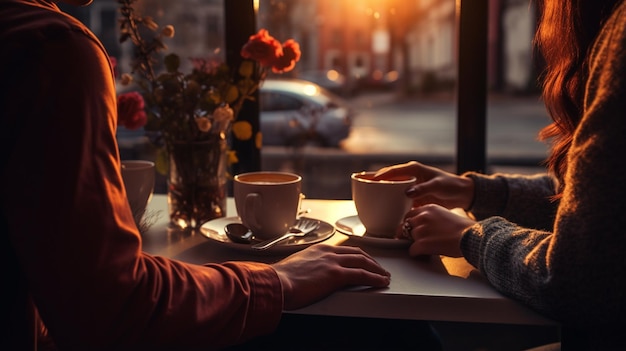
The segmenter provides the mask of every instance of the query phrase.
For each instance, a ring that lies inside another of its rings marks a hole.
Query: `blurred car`
[[[339,147],[341,141],[347,138],[350,133],[354,116],[354,112],[348,104],[341,98],[316,84],[307,81],[295,79],[267,79],[260,88],[260,127],[263,137],[263,145],[280,145],[284,146],[313,145],[328,147]]]
[[[298,73],[298,79],[305,80],[314,83],[331,92],[340,96],[352,96],[354,93],[354,88],[352,82],[349,81],[346,76],[335,70],[312,70],[310,71],[305,71]]]
[[[341,141],[348,137],[351,131],[354,113],[348,103],[338,96],[313,83],[301,80],[291,79],[266,79],[261,86],[259,94],[260,102],[260,128],[263,138],[263,145],[274,146],[287,146],[310,145],[329,147],[339,147]],[[121,152],[129,159],[135,156],[129,152],[136,152],[137,146],[147,142],[146,132],[143,127],[136,130],[129,130],[119,125],[117,132],[117,137]]]

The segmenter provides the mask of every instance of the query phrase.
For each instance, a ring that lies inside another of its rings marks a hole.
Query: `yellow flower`
[[[255,146],[259,149],[261,149],[262,145],[262,133],[259,131],[256,135],[255,142]]]
[[[208,132],[211,128],[212,124],[210,120],[206,117],[197,117],[195,120],[199,130],[202,132]]]
[[[129,85],[133,80],[133,78],[131,74],[127,73],[123,73],[121,77],[121,84],[125,86]]]
[[[226,93],[225,101],[228,103],[232,103],[236,101],[239,97],[239,92],[238,88],[234,85],[230,85],[228,88],[227,95]]]
[[[232,121],[234,118],[234,111],[227,104],[226,106],[222,106],[218,107],[214,110],[213,115],[215,122]]]
[[[230,151],[227,151],[228,157],[228,164],[230,165],[235,164],[239,162],[236,152],[237,151],[232,150],[228,150]]]
[[[173,38],[175,34],[175,28],[171,25],[166,25],[162,30],[161,32],[162,36],[169,38]]]
[[[232,128],[233,133],[238,140],[249,140],[252,136],[252,125],[247,121],[238,121],[233,124],[233,130]]]
[[[239,68],[239,74],[244,77],[247,78],[251,77],[254,71],[254,64],[252,61],[246,60],[241,63],[241,64]]]

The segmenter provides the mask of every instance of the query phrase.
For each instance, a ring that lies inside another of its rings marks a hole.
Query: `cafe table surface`
[[[477,270],[462,258],[439,257],[411,258],[406,247],[391,247],[358,239],[335,230],[334,234],[322,243],[333,245],[346,245],[359,246],[375,258],[391,275],[391,282],[388,288],[353,287],[336,292],[323,300],[301,309],[288,312],[297,314],[354,317],[463,322],[553,326],[557,323],[540,315],[497,292]],[[154,223],[143,235],[143,250],[149,253],[196,264],[217,263],[236,260],[272,263],[286,257],[284,253],[280,256],[256,253],[251,250],[243,250],[209,239],[199,232],[174,229],[169,226],[167,195],[155,194],[148,207],[146,214]],[[311,210],[306,217],[315,218],[333,225],[340,219],[357,214],[352,200],[335,200],[305,199],[301,206]],[[234,199],[228,197],[226,217],[236,217]]]

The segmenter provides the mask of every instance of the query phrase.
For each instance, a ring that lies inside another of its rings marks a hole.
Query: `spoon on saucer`
[[[245,244],[250,244],[253,238],[253,234],[251,230],[244,225],[243,224],[234,222],[235,223],[230,223],[226,225],[224,229],[225,233],[230,240],[236,243]]]
[[[252,243],[253,239],[253,234],[251,230],[241,223],[234,222],[226,225],[224,229],[225,233],[230,240],[236,243],[244,244],[248,244]],[[306,209],[298,212],[297,217],[298,218],[312,211],[310,209]]]

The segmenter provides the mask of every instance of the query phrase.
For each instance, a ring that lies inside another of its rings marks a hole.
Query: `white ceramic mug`
[[[360,172],[351,174],[351,183],[352,195],[359,219],[366,229],[367,234],[382,237],[393,237],[404,216],[411,209],[412,201],[405,193],[406,189],[417,182],[415,177],[399,177],[383,180],[371,180],[376,172]]]
[[[237,212],[243,224],[251,230],[256,238],[269,239],[282,235],[295,223],[301,200],[301,187],[302,179],[300,175],[284,172],[261,171],[238,174],[234,177],[233,188],[234,196]]]
[[[154,191],[155,179],[155,163],[150,161],[140,160],[123,160],[121,163],[121,172],[129,204],[131,208],[136,224],[139,225]]]

